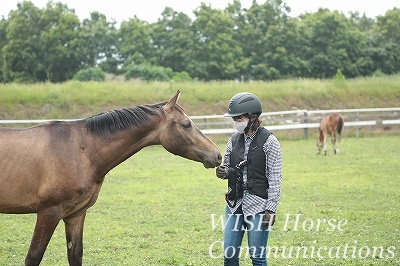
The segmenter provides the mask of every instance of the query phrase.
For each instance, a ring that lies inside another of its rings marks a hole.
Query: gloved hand
[[[276,214],[274,212],[267,210],[265,212],[264,220],[264,224],[267,226],[273,226],[275,222],[276,216]]]
[[[228,168],[226,166],[222,165],[221,165],[216,168],[216,175],[217,177],[222,179],[226,179],[228,175]]]

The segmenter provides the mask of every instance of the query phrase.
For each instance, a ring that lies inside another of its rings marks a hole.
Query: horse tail
[[[343,124],[343,119],[344,118],[340,117],[338,119],[337,131],[340,135],[343,127],[344,122]]]

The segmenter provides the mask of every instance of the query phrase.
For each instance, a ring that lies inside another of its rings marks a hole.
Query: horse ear
[[[165,112],[166,111],[171,110],[175,107],[180,95],[180,90],[178,90],[171,98],[168,102],[164,107]]]

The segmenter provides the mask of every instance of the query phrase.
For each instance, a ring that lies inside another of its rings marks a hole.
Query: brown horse
[[[319,136],[317,140],[317,145],[318,153],[319,155],[323,146],[324,150],[324,155],[328,154],[327,153],[327,142],[326,144],[328,133],[331,137],[331,141],[333,146],[332,154],[336,154],[339,150],[341,139],[341,132],[343,128],[344,124],[344,118],[340,113],[336,113],[327,116],[322,119],[319,129]],[[336,139],[338,144],[336,149]]]
[[[198,129],[177,103],[179,91],[167,102],[151,105],[145,105],[102,113],[85,119],[65,122],[52,122],[24,129],[0,128],[0,212],[17,214],[30,213],[37,213],[37,220],[30,246],[25,259],[25,265],[39,265],[54,231],[61,219],[65,224],[68,260],[70,265],[82,265],[83,246],[82,242],[84,221],[87,209],[96,202],[106,174],[112,169],[143,148],[150,145],[161,145],[170,152],[191,160],[201,162],[207,168],[213,168],[221,164],[221,155],[215,144]]]

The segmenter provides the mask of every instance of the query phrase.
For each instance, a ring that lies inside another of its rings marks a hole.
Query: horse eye
[[[186,123],[182,124],[182,126],[186,129],[192,128],[190,127],[192,126],[190,121],[189,121]]]

